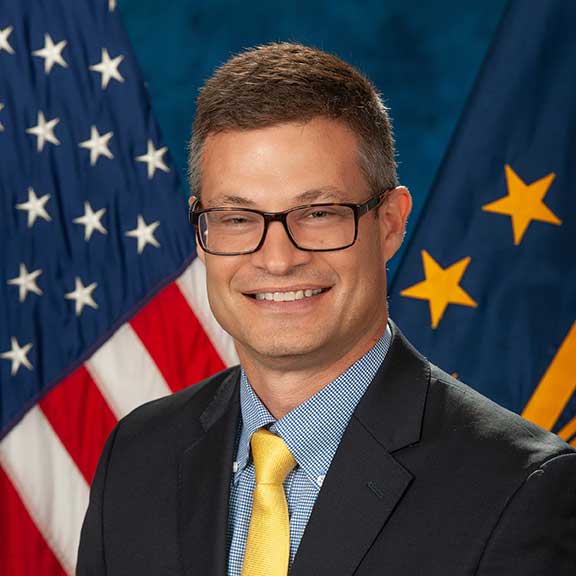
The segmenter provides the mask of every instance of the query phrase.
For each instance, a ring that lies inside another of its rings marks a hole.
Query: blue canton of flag
[[[509,5],[433,189],[423,215],[396,276],[391,291],[390,311],[415,344],[434,361],[494,400],[576,444],[576,377],[575,373],[576,341],[576,159],[573,152],[576,139],[576,3],[562,0],[516,0]]]
[[[146,296],[182,268],[194,251],[193,238],[186,220],[185,198],[168,163],[167,147],[163,147],[137,66],[117,14],[108,12],[108,3],[84,0],[67,4],[64,19],[59,2],[2,0],[0,12],[0,122],[0,200],[2,204],[0,301],[2,308],[0,328],[1,428],[3,434],[49,386],[62,378]]]

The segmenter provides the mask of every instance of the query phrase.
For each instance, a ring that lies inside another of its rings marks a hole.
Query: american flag
[[[185,387],[237,360],[230,338],[216,325],[207,305],[204,270],[195,256],[194,237],[186,218],[186,201],[155,122],[144,85],[113,0],[0,0],[0,490],[0,575],[53,575],[74,574],[81,524],[87,506],[90,482],[104,441],[118,419],[142,403]]]

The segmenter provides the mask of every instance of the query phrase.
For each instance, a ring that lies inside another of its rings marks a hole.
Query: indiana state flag
[[[510,2],[424,211],[391,288],[390,313],[407,335],[430,359],[492,399],[576,445],[576,33],[576,3],[563,0],[519,0]]]

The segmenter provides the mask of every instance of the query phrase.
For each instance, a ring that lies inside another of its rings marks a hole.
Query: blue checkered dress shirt
[[[288,476],[284,484],[290,517],[290,562],[291,566],[323,481],[348,423],[356,407],[386,356],[391,340],[391,333],[389,327],[373,348],[328,385],[306,401],[276,421],[250,386],[245,373],[241,370],[240,395],[242,420],[238,429],[236,459],[232,467],[234,472],[230,490],[228,532],[228,576],[240,576],[251,515],[253,490],[255,485],[255,471],[250,455],[250,440],[253,433],[261,427],[267,427],[284,440],[298,464]]]

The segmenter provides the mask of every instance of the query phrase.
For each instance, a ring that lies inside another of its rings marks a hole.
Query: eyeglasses
[[[257,251],[263,246],[270,223],[277,221],[282,223],[290,240],[296,248],[306,251],[333,251],[346,249],[354,244],[357,238],[359,218],[379,206],[388,190],[386,190],[361,203],[324,203],[299,206],[280,212],[264,212],[253,209],[226,207],[199,209],[199,199],[195,200],[189,211],[189,221],[195,227],[199,244],[205,252],[215,255],[229,256],[249,254]]]

